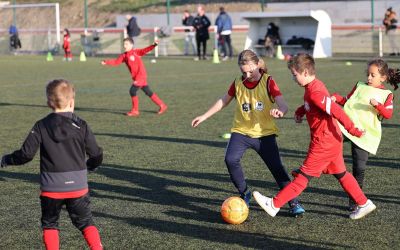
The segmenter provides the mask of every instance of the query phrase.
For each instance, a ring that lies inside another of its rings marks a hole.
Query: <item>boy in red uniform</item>
[[[141,57],[149,52],[155,48],[158,44],[157,42],[145,48],[141,49],[133,49],[134,41],[130,38],[124,38],[124,46],[125,52],[116,59],[108,60],[104,60],[100,63],[103,65],[110,65],[115,66],[120,64],[123,62],[126,64],[131,74],[133,82],[130,91],[131,98],[132,104],[132,110],[126,113],[127,116],[139,116],[139,102],[137,94],[137,89],[142,89],[145,93],[155,104],[159,106],[158,114],[162,114],[167,110],[167,106],[156,94],[152,92],[150,88],[147,84],[147,75],[146,70],[142,61]]]
[[[307,156],[301,167],[296,171],[294,171],[295,179],[278,193],[274,198],[268,198],[256,191],[253,192],[253,196],[258,203],[267,213],[273,217],[277,214],[281,207],[289,200],[299,195],[306,188],[309,181],[314,177],[320,177],[321,173],[334,175],[337,179],[342,187],[358,206],[357,209],[350,214],[350,219],[359,219],[373,211],[377,207],[365,196],[354,177],[346,169],[342,153],[343,142],[342,134],[336,121],[339,121],[348,132],[353,135],[359,137],[363,136],[364,132],[355,127],[354,124],[337,104],[331,101],[330,95],[324,84],[315,77],[315,64],[314,59],[309,55],[303,53],[292,58],[288,63],[288,68],[290,69],[294,79],[300,86],[305,88],[304,99],[304,104],[295,111],[295,121],[300,123],[305,114],[310,127],[311,140]]]
[[[70,42],[70,34],[69,30],[65,28],[64,31],[63,44],[63,48],[65,53],[64,58],[65,61],[72,61],[71,45]]]
[[[10,165],[22,165],[32,160],[40,146],[40,176],[41,192],[40,196],[42,213],[41,222],[43,233],[43,240],[47,250],[59,250],[59,236],[58,221],[62,207],[65,205],[72,222],[82,233],[91,250],[103,250],[98,230],[93,223],[90,205],[90,199],[88,191],[87,170],[94,170],[102,163],[103,151],[97,144],[94,136],[87,123],[74,114],[74,101],[75,93],[73,85],[62,79],[57,79],[48,83],[46,90],[48,106],[54,111],[36,123],[25,140],[20,150],[15,151],[11,154],[4,155],[1,160],[1,168]]]

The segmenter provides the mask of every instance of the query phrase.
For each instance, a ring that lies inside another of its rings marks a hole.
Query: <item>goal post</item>
[[[12,25],[16,26],[22,45],[21,52],[26,53],[43,53],[49,51],[58,51],[61,43],[60,12],[59,3],[40,3],[36,4],[27,4],[5,5],[0,6],[0,54],[10,53],[9,38],[9,27]]]

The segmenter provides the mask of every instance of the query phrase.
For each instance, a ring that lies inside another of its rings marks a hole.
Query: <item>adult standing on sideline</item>
[[[137,23],[137,19],[134,17],[130,15],[126,15],[126,19],[128,20],[128,25],[126,26],[127,32],[128,37],[129,37],[134,41],[135,41],[135,37],[139,36],[141,32],[141,30],[138,25]]]
[[[232,21],[230,16],[225,12],[224,7],[220,7],[220,12],[216,20],[215,24],[217,27],[218,41],[220,41],[222,48],[222,52],[224,56],[223,59],[225,61],[233,57],[233,52],[231,44],[231,38],[230,36],[232,32]]]
[[[387,34],[392,52],[390,54],[391,56],[400,55],[400,50],[396,40],[397,20],[397,16],[395,11],[393,11],[392,7],[389,7],[385,13],[385,17],[384,18],[383,23],[385,27],[386,34]]]
[[[193,28],[194,26],[196,32],[196,36],[197,50],[198,60],[202,59],[205,60],[206,58],[207,41],[209,38],[209,33],[208,29],[211,24],[209,19],[205,14],[204,6],[200,5],[197,8],[198,15],[194,18],[193,23]],[[203,48],[201,55],[201,44]]]
[[[185,38],[184,51],[184,55],[189,55],[189,47],[191,44],[192,50],[192,54],[195,55],[196,53],[196,47],[195,34],[192,24],[193,26],[194,17],[190,14],[188,10],[185,10],[182,19],[182,25],[186,26],[184,30],[185,32]]]

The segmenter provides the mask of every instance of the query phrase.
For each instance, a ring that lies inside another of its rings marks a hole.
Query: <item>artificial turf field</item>
[[[76,87],[76,113],[88,122],[104,150],[104,161],[99,170],[88,175],[92,199],[92,206],[95,222],[99,229],[105,249],[399,249],[400,193],[399,179],[400,173],[400,116],[397,108],[400,104],[395,96],[395,110],[393,118],[384,122],[382,142],[376,156],[370,156],[364,189],[367,195],[378,207],[374,213],[358,221],[348,219],[347,197],[334,177],[328,176],[313,180],[300,198],[307,211],[302,218],[290,218],[286,205],[275,218],[270,217],[252,200],[248,219],[242,225],[230,225],[223,222],[219,213],[220,206],[226,198],[237,195],[224,164],[224,151],[227,141],[219,136],[229,131],[233,117],[233,103],[193,130],[190,125],[192,119],[206,111],[215,100],[224,94],[239,71],[235,61],[214,64],[209,61],[195,62],[187,58],[159,59],[153,65],[148,58],[144,58],[149,77],[149,85],[169,106],[168,112],[160,116],[156,115],[157,108],[143,92],[139,92],[141,116],[135,119],[122,114],[130,109],[129,89],[131,80],[126,67],[105,67],[100,65],[101,58],[89,58],[87,62],[62,62],[59,56],[52,62],[46,62],[44,56],[1,56],[0,61],[0,154],[8,153],[18,149],[35,122],[51,112],[46,106],[45,84],[53,78],[68,78]],[[0,170],[0,249],[43,249],[41,237],[38,174],[39,154],[26,166],[14,166]],[[309,129],[307,123],[295,124],[292,118],[294,110],[301,104],[304,90],[293,82],[284,62],[273,59],[266,59],[267,66],[277,82],[289,106],[289,111],[286,117],[277,121],[280,131],[278,142],[283,162],[289,171],[298,167],[304,159],[309,144]],[[325,82],[330,92],[349,93],[356,81],[365,79],[366,60],[352,61],[352,66],[346,66],[346,60],[332,59],[317,60],[317,76]],[[271,175],[257,154],[249,149],[242,160],[248,184],[252,188],[270,196],[278,191]],[[67,212],[63,210],[60,222],[61,249],[87,249],[81,233],[69,222]],[[351,170],[350,144],[345,142],[344,155],[349,170]],[[400,67],[399,62],[388,62],[391,67]]]

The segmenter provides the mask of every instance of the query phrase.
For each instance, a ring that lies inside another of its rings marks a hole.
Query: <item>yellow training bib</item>
[[[257,86],[253,89],[249,89],[243,84],[241,76],[235,79],[236,105],[233,126],[230,132],[236,132],[253,138],[257,138],[278,133],[278,129],[274,121],[274,119],[269,113],[273,105],[273,101],[269,96],[267,88],[269,74],[263,74]]]

